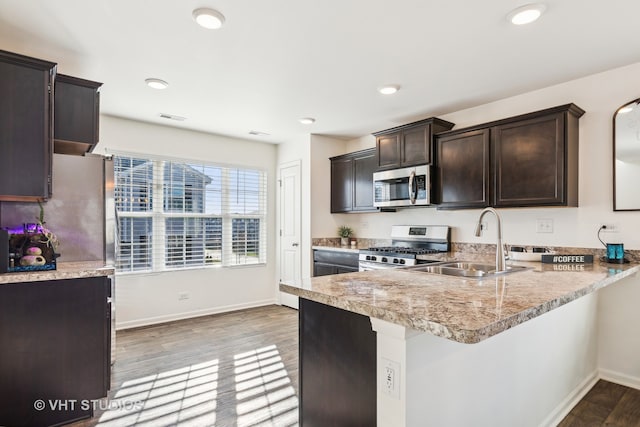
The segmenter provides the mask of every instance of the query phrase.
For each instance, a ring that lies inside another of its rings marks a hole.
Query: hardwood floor
[[[640,427],[640,390],[633,389],[606,381],[599,380],[596,384],[572,410],[557,427],[587,427],[594,426],[629,427]]]
[[[96,403],[95,417],[69,425],[72,427],[169,426],[234,426],[271,426],[280,427],[298,425],[298,326],[296,310],[278,306],[269,306],[117,332],[117,359],[112,372],[112,386],[108,397]],[[563,427],[587,427],[591,426],[640,427],[640,391],[600,380],[558,426]]]
[[[71,427],[162,426],[289,426],[298,424],[298,331],[296,310],[278,306],[263,307],[117,332],[117,359],[112,371],[112,386],[108,398],[95,403],[96,410],[93,419],[72,423]]]

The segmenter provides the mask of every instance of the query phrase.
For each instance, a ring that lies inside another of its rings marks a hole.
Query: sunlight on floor
[[[258,426],[292,426],[298,424],[298,399],[277,347],[272,345],[233,356],[233,360],[222,361],[217,359],[148,376],[126,381],[106,403],[107,408],[100,418],[97,427],[144,426],[208,426],[214,426],[221,417],[220,408],[224,406],[227,418],[235,416],[237,427]]]
[[[234,356],[237,406],[237,427],[261,425],[284,426],[296,425],[298,421],[298,400],[295,392],[276,346],[272,345]]]
[[[110,409],[101,416],[98,426],[102,427],[121,426],[151,426],[172,425],[189,426],[214,426],[216,419],[216,406],[219,364],[217,359],[198,364],[128,381],[123,384],[112,399]],[[128,404],[120,405],[120,401]]]

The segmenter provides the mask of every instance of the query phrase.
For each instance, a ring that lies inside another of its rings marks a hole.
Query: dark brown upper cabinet
[[[95,82],[65,75],[58,74],[55,79],[55,113],[54,136],[54,153],[82,155],[93,150],[99,139],[99,110],[100,96],[99,89],[103,83]]]
[[[51,195],[52,139],[52,114],[53,108],[52,93],[52,82],[57,67],[54,63],[0,50],[0,201],[44,201]]]
[[[378,211],[373,205],[373,174],[377,168],[376,149],[372,148],[331,158],[331,213],[357,212],[370,211]]]
[[[377,170],[383,170],[418,165],[431,164],[433,148],[432,143],[433,135],[437,133],[450,130],[455,124],[434,117],[424,120],[382,131],[373,134],[376,138],[376,146],[378,161]]]
[[[434,184],[436,202],[442,207],[453,208],[482,208],[490,205],[490,132],[488,128],[468,131],[457,132],[436,138],[436,166],[434,176]]]
[[[441,134],[436,137],[436,201],[441,209],[493,207],[572,206],[578,206],[578,120],[585,112],[572,103],[527,114]]]

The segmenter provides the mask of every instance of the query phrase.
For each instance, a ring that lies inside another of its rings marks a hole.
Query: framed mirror
[[[640,182],[640,98],[625,104],[615,111],[613,118],[613,211],[625,211],[640,210],[640,192],[637,187]]]

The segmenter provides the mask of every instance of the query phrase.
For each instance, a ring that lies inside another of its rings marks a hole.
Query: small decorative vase
[[[347,237],[341,237],[341,246],[349,246],[349,238]]]

